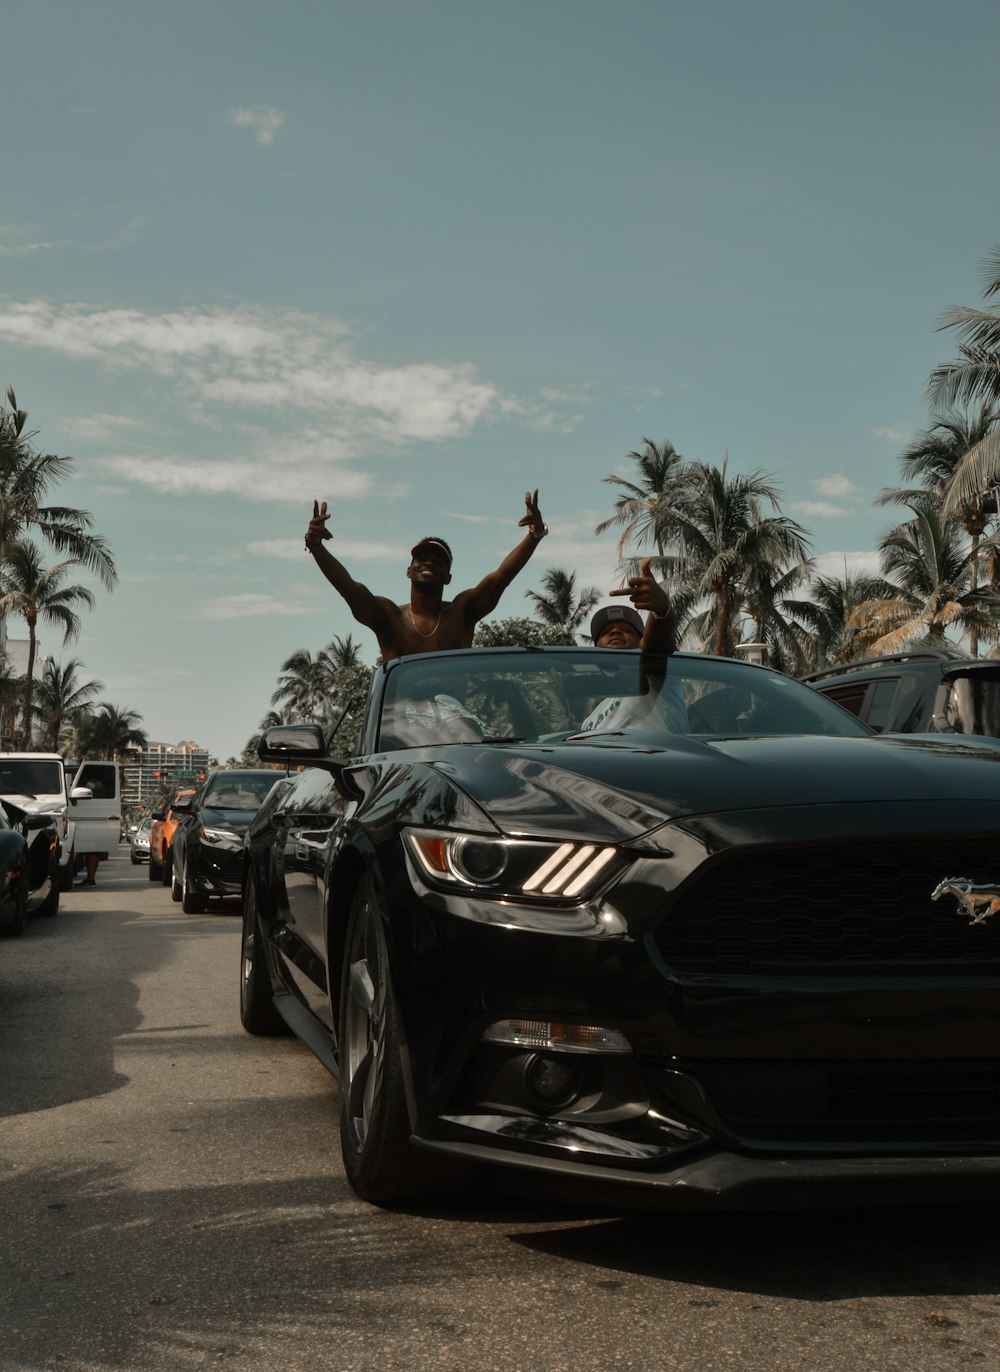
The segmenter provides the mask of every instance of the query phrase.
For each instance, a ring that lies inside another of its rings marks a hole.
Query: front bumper
[[[723,975],[706,966],[680,971],[664,957],[662,930],[672,916],[660,858],[641,859],[604,898],[566,912],[477,900],[428,889],[411,869],[383,893],[394,943],[391,954],[411,1090],[413,1141],[421,1147],[501,1166],[519,1190],[543,1186],[548,1194],[622,1205],[631,1192],[636,1203],[676,1208],[885,1203],[1000,1194],[1000,975],[995,956],[962,962],[949,941],[947,966],[773,971]],[[524,1088],[530,1051],[483,1042],[483,1031],[502,1020],[593,1025],[623,1034],[633,1052],[588,1056],[575,1095],[551,1109],[540,1109]]]

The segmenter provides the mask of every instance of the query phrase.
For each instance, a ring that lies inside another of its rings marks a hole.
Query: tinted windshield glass
[[[64,793],[62,764],[58,761],[28,759],[8,759],[0,756],[0,794],[49,795],[60,795]]]
[[[270,772],[263,775],[248,773],[238,773],[218,774],[210,783],[204,797],[203,805],[219,809],[256,811],[266,797],[276,781],[280,780],[282,773]]]
[[[379,748],[390,749],[444,742],[502,741],[506,737],[557,743],[560,738],[598,736],[610,733],[683,734],[700,738],[787,734],[866,735],[871,731],[818,693],[790,678],[745,664],[706,656],[641,657],[637,652],[583,649],[521,654],[484,651],[475,655],[403,660],[390,669],[381,714]]]

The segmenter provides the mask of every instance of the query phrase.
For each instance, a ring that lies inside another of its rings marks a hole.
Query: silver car
[[[130,858],[133,865],[150,862],[150,832],[152,820],[148,818],[141,821],[137,828],[132,832]]]

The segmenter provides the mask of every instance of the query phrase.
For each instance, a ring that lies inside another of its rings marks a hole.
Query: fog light
[[[572,1060],[559,1056],[540,1054],[527,1057],[524,1066],[524,1084],[537,1105],[546,1110],[551,1110],[568,1105],[579,1096],[581,1088],[577,1065]]]

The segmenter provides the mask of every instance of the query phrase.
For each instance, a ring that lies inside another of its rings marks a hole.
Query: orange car
[[[171,877],[171,849],[173,838],[180,816],[174,818],[172,804],[159,818],[155,816],[150,831],[150,856],[148,874],[150,881],[161,881],[163,885],[169,885]],[[174,795],[174,801],[194,795],[196,791],[192,788],[179,791]]]

